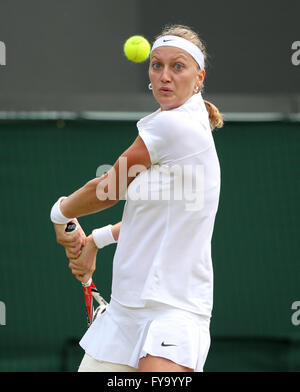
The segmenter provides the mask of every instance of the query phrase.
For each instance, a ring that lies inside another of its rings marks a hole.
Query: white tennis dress
[[[164,111],[158,110],[137,122],[138,132],[149,152],[152,166],[138,175],[128,187],[118,242],[114,257],[111,301],[108,311],[94,322],[84,336],[80,343],[87,353],[95,359],[137,367],[139,359],[148,353],[154,355],[166,357],[181,365],[202,371],[210,343],[209,325],[213,304],[213,272],[211,254],[211,240],[219,201],[220,187],[220,167],[204,101],[200,93],[194,95],[181,106],[175,109]]]

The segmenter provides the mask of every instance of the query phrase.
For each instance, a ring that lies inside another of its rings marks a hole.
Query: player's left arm
[[[73,236],[74,239],[70,242],[66,244],[62,243],[58,240],[57,242],[61,243],[65,248],[66,255],[69,260],[73,259],[77,259],[80,255],[82,249],[85,244],[87,237],[84,236],[84,243],[82,240],[81,234],[80,232],[75,234],[78,234]],[[114,241],[117,242],[119,237],[120,229],[121,229],[122,221],[119,222],[111,226],[111,231]],[[82,230],[80,225],[78,221],[76,219],[76,223],[78,227],[78,231]],[[64,240],[65,236],[62,238],[62,242]],[[92,237],[90,236],[89,235],[88,239],[91,240],[89,237]]]

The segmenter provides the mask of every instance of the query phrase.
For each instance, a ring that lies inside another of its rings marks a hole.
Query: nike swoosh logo
[[[165,42],[174,41],[171,39],[167,40],[163,40],[163,42]]]
[[[178,345],[172,344],[166,344],[163,342],[162,341],[161,346],[165,347],[170,346],[176,346]]]

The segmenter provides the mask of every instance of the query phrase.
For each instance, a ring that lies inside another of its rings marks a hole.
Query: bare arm
[[[116,241],[118,241],[120,231],[122,223],[122,221],[118,222],[117,224],[113,225],[111,229],[112,231],[113,236]]]
[[[150,157],[147,149],[142,139],[138,136],[134,142],[118,159],[112,168],[106,174],[99,178],[94,178],[61,202],[60,206],[62,214],[68,218],[79,217],[100,211],[110,207],[117,203],[124,195],[129,185],[140,172],[150,167],[151,163]],[[109,197],[105,200],[100,200],[99,195],[99,189],[102,194],[106,193]],[[113,190],[113,197],[111,197],[110,190]],[[132,170],[135,167],[141,170]],[[131,169],[131,173],[128,172]]]
[[[118,200],[99,200],[96,193],[97,187],[105,178],[104,176],[102,177],[93,179],[87,183],[82,187],[73,193],[61,202],[60,207],[63,215],[68,218],[78,217],[91,214],[105,209],[110,207],[117,203]]]
[[[129,185],[141,171],[150,167],[151,163],[150,157],[147,148],[139,135],[133,143],[118,159],[111,170],[100,178],[96,178],[90,181],[61,202],[60,207],[62,214],[68,218],[75,218],[103,210],[112,206],[118,202],[124,195]],[[65,225],[59,224],[54,224],[54,228],[56,232],[56,241],[66,247],[68,258],[78,257],[81,251],[81,247],[85,242],[85,235],[82,231],[78,232],[78,238],[72,236],[72,244],[69,236],[65,232]],[[116,197],[113,199],[100,200],[96,193],[99,186],[106,193],[110,187],[116,190]],[[113,226],[113,237],[118,240],[121,225],[121,221]],[[140,170],[133,170],[129,173],[130,169],[137,166],[140,167]],[[121,168],[121,164],[124,163],[124,158],[126,162],[125,170]]]

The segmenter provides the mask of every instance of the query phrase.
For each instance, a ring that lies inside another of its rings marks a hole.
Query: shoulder
[[[172,124],[183,124],[186,116],[187,115],[183,112],[172,110],[165,110],[167,111],[162,111],[159,113],[157,115],[154,120],[155,120],[160,124],[166,125],[171,123]]]
[[[196,126],[195,122],[193,122],[185,112],[175,111],[169,110],[171,111],[164,111],[160,112],[148,122],[148,127],[157,132],[164,133],[164,134],[169,132],[173,133],[177,131],[180,132],[180,131],[195,128]]]

